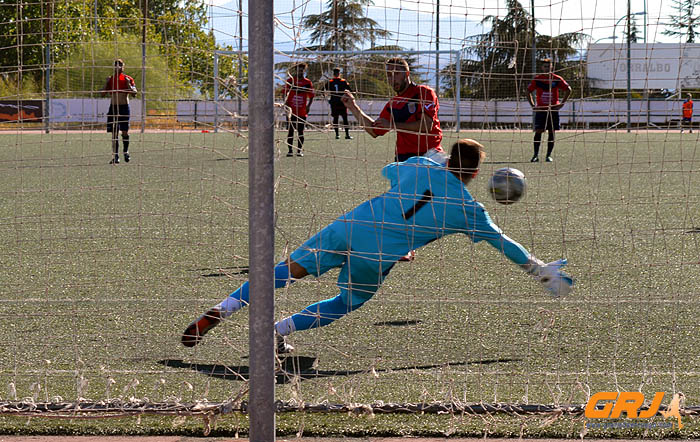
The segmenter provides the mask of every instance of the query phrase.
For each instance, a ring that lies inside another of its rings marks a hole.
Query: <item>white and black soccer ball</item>
[[[517,169],[513,168],[502,168],[495,171],[488,181],[488,191],[495,201],[502,204],[511,204],[516,202],[524,196],[526,189],[526,179],[524,173]]]

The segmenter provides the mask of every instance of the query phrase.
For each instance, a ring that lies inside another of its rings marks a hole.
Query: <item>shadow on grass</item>
[[[408,326],[417,325],[421,323],[423,321],[417,320],[395,320],[393,321],[383,321],[374,323],[375,326]]]
[[[225,276],[234,275],[249,274],[249,266],[235,266],[233,267],[219,267],[215,269],[220,271],[218,272],[206,273],[199,276],[203,277],[221,277]],[[202,271],[215,270],[210,268],[202,268],[198,269],[195,269],[195,271]]]
[[[317,358],[304,356],[292,356],[281,359],[280,367],[276,367],[276,384],[287,384],[294,378],[301,381],[305,380],[330,377],[350,376],[369,372],[369,369],[363,370],[321,370],[314,368]],[[236,380],[247,381],[249,376],[249,366],[244,365],[232,366],[213,364],[191,363],[176,359],[165,359],[157,362],[163,365],[173,368],[189,369],[211,377],[229,380]],[[429,370],[449,366],[488,365],[500,363],[519,362],[523,360],[519,358],[498,358],[481,360],[458,362],[449,362],[438,364],[398,367],[386,369],[375,369],[375,373],[382,373],[413,370]]]

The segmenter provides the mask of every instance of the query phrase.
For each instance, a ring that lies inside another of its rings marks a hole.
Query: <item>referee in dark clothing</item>
[[[330,92],[329,103],[331,107],[331,114],[333,118],[333,123],[336,136],[336,139],[340,139],[338,122],[340,117],[342,116],[346,139],[353,139],[349,132],[349,128],[347,108],[342,101],[344,91],[351,91],[350,85],[345,79],[340,76],[340,68],[334,68],[333,71],[334,77],[326,85],[325,89]]]

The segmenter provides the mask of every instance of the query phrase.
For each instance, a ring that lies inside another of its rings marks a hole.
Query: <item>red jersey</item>
[[[559,104],[559,90],[565,90],[569,88],[568,84],[562,77],[555,74],[540,74],[535,76],[529,85],[527,90],[530,92],[536,91],[536,107],[545,107]]]
[[[105,90],[108,92],[120,91],[124,92],[136,89],[135,88],[135,83],[133,78],[125,74],[122,73],[117,76],[110,76],[107,81],[107,87]]]
[[[689,119],[692,118],[693,114],[693,101],[691,100],[687,100],[682,104],[683,110],[683,118]]]
[[[397,130],[396,154],[414,154],[421,155],[430,149],[436,149],[441,151],[442,132],[438,118],[439,102],[434,90],[427,86],[412,84],[402,93],[392,98],[380,113],[379,117],[391,121],[402,123],[420,121],[424,114],[433,121],[432,129],[429,134],[418,134]],[[387,133],[389,129],[374,127],[374,133],[381,135]]]
[[[293,114],[299,117],[306,118],[308,112],[307,105],[307,98],[314,98],[313,84],[309,79],[303,78],[289,77],[285,85],[284,92],[286,97],[285,104],[290,107]]]

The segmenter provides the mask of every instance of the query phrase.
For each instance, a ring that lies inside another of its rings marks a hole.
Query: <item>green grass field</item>
[[[279,400],[337,404],[408,403],[433,402],[583,405],[591,393],[609,391],[684,392],[687,405],[700,405],[700,374],[696,324],[700,315],[700,154],[697,135],[661,132],[559,132],[554,163],[530,163],[532,133],[526,132],[462,132],[486,144],[489,155],[480,175],[469,187],[504,231],[546,262],[566,256],[577,285],[574,293],[565,300],[551,300],[539,286],[489,246],[450,236],[419,250],[416,261],[397,265],[378,294],[366,306],[328,327],[291,335],[297,356],[286,360],[278,378],[277,396]],[[241,312],[210,333],[201,345],[190,350],[179,344],[180,334],[191,320],[226,296],[248,277],[247,139],[224,133],[132,133],[132,162],[110,167],[108,134],[59,132],[48,134],[0,134],[0,257],[0,348],[0,398],[8,402],[30,397],[37,402],[133,398],[155,402],[227,401],[247,389],[248,352],[247,313]],[[375,139],[356,132],[354,140],[337,140],[323,132],[307,132],[304,158],[285,158],[286,146],[276,145],[276,256],[280,259],[344,211],[388,188],[379,171],[393,157],[393,136]],[[543,425],[544,417],[515,418],[448,416],[358,416],[292,413],[280,416],[279,427],[288,433],[353,435],[460,434],[518,435],[526,425],[525,435],[577,435],[583,424],[580,418]],[[175,424],[169,416],[141,420],[70,421],[4,418],[0,422],[0,432],[201,434],[200,421]],[[308,278],[277,292],[277,318],[336,294],[334,272],[316,280]],[[507,165],[521,169],[529,179],[526,199],[511,206],[497,205],[484,191],[490,172]],[[246,431],[246,417],[237,414],[220,419],[219,433]],[[699,428],[689,419],[682,438]],[[459,135],[449,131],[443,145],[448,147]]]

